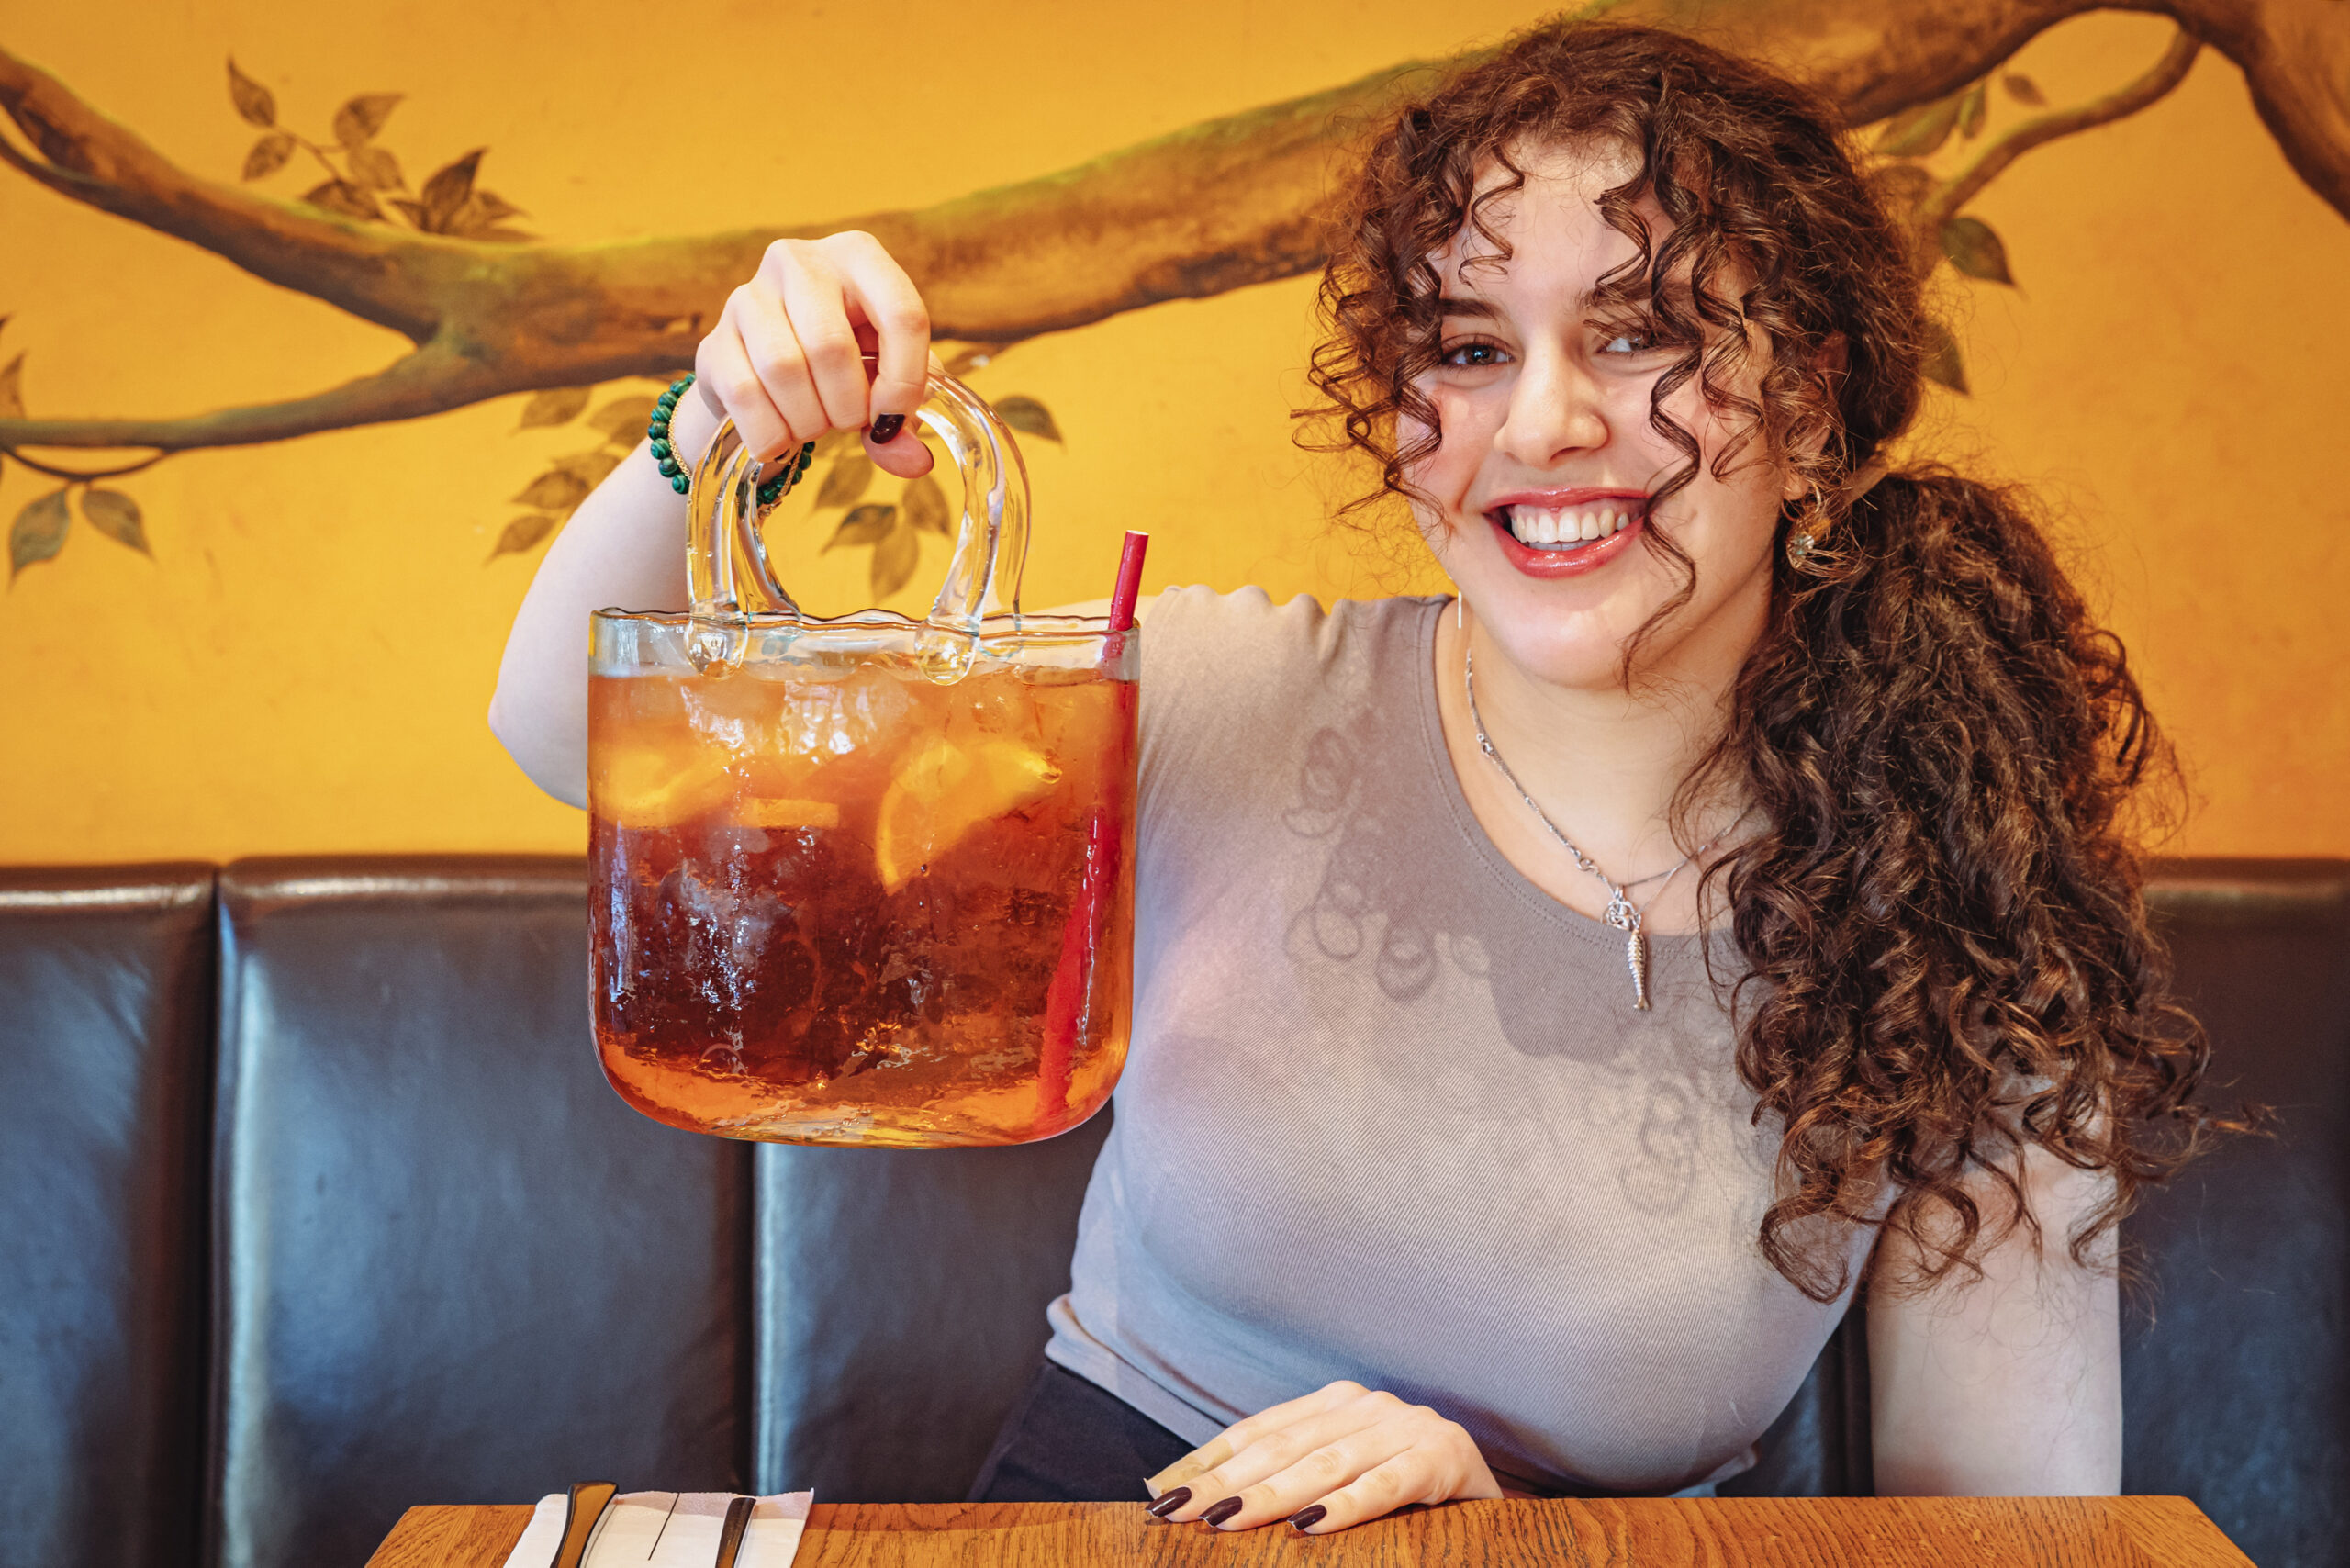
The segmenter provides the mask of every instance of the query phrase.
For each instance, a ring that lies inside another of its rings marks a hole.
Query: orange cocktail
[[[609,1081],[639,1111],[688,1129],[755,1139],[880,1145],[1002,1144],[1047,1137],[1080,1123],[1105,1100],[1125,1059],[1130,1011],[1135,652],[1102,658],[1102,637],[1067,637],[1074,657],[1035,656],[1049,636],[946,680],[919,658],[862,650],[828,659],[810,640],[781,663],[600,664],[591,682],[592,951],[596,1034]]]

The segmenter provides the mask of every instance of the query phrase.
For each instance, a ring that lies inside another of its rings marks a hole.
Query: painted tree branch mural
[[[533,243],[506,222],[520,209],[476,185],[480,151],[445,164],[411,196],[397,160],[376,140],[399,95],[364,93],[343,106],[328,144],[281,127],[267,91],[230,65],[233,108],[262,132],[237,183],[189,173],[33,64],[0,49],[0,106],[22,142],[0,133],[0,162],[57,194],[212,251],[249,272],[401,334],[412,348],[375,374],[281,400],[192,415],[31,419],[21,396],[21,356],[0,371],[0,455],[67,484],[20,513],[11,535],[12,570],[56,553],[67,526],[66,491],[83,482],[85,519],[111,538],[144,547],[135,502],[89,485],[187,450],[261,442],[445,411],[499,396],[535,391],[524,425],[567,422],[587,411],[596,383],[687,369],[703,328],[772,240],[862,227],[883,240],[923,288],[939,337],[976,345],[974,355],[1166,300],[1202,297],[1313,271],[1322,261],[1317,216],[1335,159],[1364,123],[1443,62],[1404,63],[1333,90],[1215,119],[1051,175],[913,210],[847,215],[827,222],[620,243]],[[1600,0],[1586,10],[1686,28],[1784,64],[1837,102],[1854,124],[1886,122],[1874,143],[1919,231],[1921,264],[2009,283],[2009,262],[1996,234],[1961,209],[2029,150],[2139,111],[2177,85],[2206,43],[2242,67],[2257,110],[2299,174],[2335,209],[2350,217],[2350,19],[2341,0],[2142,0],[2124,8],[2170,16],[2181,32],[2152,68],[2098,99],[1986,131],[1992,83],[2010,106],[2040,104],[2039,89],[2005,67],[2020,46],[2059,21],[2102,6],[2087,0],[1956,0],[1924,7],[1892,0]],[[502,543],[534,544],[633,437],[631,399],[618,399],[587,418],[604,442],[543,490],[536,535],[519,518]],[[254,188],[304,153],[328,177],[294,200]],[[1937,180],[1922,163],[1956,137],[1983,144],[1957,174]],[[129,463],[68,465],[59,449],[140,452]],[[1964,390],[1964,371],[1950,345],[1937,374]]]

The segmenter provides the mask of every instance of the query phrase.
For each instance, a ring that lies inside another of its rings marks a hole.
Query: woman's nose
[[[1595,380],[1566,353],[1550,353],[1530,354],[1513,386],[1505,421],[1494,437],[1497,451],[1516,463],[1530,468],[1548,468],[1573,454],[1605,445],[1610,431]]]

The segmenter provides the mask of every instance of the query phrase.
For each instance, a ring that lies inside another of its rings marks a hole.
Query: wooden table
[[[1147,1522],[1140,1504],[817,1505],[812,1512],[793,1568],[1065,1568],[1125,1564],[1346,1564],[1350,1568],[1420,1565],[1539,1565],[1543,1568],[1740,1568],[1751,1563],[1810,1568],[1866,1564],[1946,1568],[2043,1563],[2071,1568],[2247,1568],[2248,1561],[2189,1501],[2173,1496],[2099,1499],[1770,1499],[1471,1502],[1414,1510],[1325,1538],[1301,1538],[1283,1524],[1237,1534]],[[409,1508],[371,1559],[369,1568],[499,1568],[532,1513],[528,1506],[435,1506]]]

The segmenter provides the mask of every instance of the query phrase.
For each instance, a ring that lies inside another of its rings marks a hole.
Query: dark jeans
[[[968,1495],[971,1501],[1105,1502],[1150,1500],[1144,1479],[1172,1464],[1194,1447],[1086,1379],[1048,1361],[1043,1365],[1006,1420]]]

